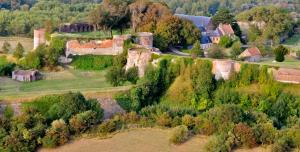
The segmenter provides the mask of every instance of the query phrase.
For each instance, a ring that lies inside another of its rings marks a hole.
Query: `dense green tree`
[[[191,50],[191,55],[193,58],[200,57],[204,57],[204,53],[201,47],[201,45],[199,41],[196,41],[194,44],[192,49]]]
[[[24,48],[21,43],[18,43],[15,50],[13,54],[14,57],[18,59],[22,58],[25,51]]]
[[[110,68],[105,76],[107,81],[109,82],[114,86],[119,86],[123,84],[126,80],[125,69],[122,67],[118,66],[114,66]]]
[[[126,77],[127,81],[131,82],[132,84],[136,84],[138,79],[139,79],[138,71],[138,67],[131,67],[133,68],[129,68],[126,72]]]
[[[233,42],[232,43],[232,39],[228,36],[222,36],[220,39],[219,45],[225,48],[227,48],[231,47]]]
[[[218,45],[214,45],[208,49],[208,57],[218,59],[222,59],[226,56],[225,55],[222,50]]]
[[[239,41],[235,41],[232,45],[230,54],[231,56],[231,58],[235,59],[239,58],[238,57],[242,52],[242,43]]]
[[[287,55],[289,51],[287,48],[282,45],[279,45],[274,51],[275,56],[275,60],[278,62],[283,62],[285,59],[285,55]]]

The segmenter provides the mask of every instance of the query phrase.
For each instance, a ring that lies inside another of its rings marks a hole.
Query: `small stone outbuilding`
[[[30,82],[35,81],[40,79],[41,77],[40,73],[36,70],[15,70],[17,71],[13,71],[12,74],[12,79],[17,81],[26,82]]]
[[[239,55],[239,58],[245,60],[243,61],[252,62],[258,62],[260,61],[262,56],[260,50],[256,47],[252,47],[247,49]]]

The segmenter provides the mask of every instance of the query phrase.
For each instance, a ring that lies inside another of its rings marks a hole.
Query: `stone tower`
[[[44,44],[46,43],[46,39],[45,35],[46,31],[45,29],[36,29],[38,30],[34,30],[34,49],[36,49],[39,45]]]
[[[146,48],[151,49],[153,48],[153,34],[149,32],[141,32],[137,34],[138,36],[138,44]]]

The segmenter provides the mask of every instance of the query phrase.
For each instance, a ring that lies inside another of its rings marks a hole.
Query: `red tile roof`
[[[219,29],[223,35],[233,35],[234,33],[234,32],[230,24],[220,24],[219,27]]]
[[[261,55],[261,54],[260,50],[256,47],[252,47],[247,49],[239,56],[242,57],[247,57]]]

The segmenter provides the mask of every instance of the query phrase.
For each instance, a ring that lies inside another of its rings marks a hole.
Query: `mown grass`
[[[105,71],[85,71],[75,70],[69,69],[71,70],[67,70],[60,72],[51,72],[43,73],[44,78],[42,80],[30,83],[18,82],[6,77],[0,77],[0,100],[16,100],[30,98],[34,98],[42,95],[53,94],[58,94],[72,91],[75,92],[79,91],[85,93],[102,92],[117,91],[121,91],[130,87],[131,86],[117,87],[112,87],[105,79]]]
[[[110,32],[108,31],[98,31],[94,32],[89,32],[73,33],[56,33],[52,34],[52,37],[59,37],[70,38],[74,38],[91,39],[106,39],[111,38]],[[114,30],[112,31],[113,35],[121,35],[121,34],[120,30]],[[124,30],[122,34],[130,34],[131,32],[131,30],[129,29],[125,29],[127,30]]]
[[[274,60],[274,58],[268,58],[264,59],[260,62],[258,62],[258,64],[270,66],[276,67],[291,68],[299,68],[300,70],[300,60],[290,57],[286,57],[286,58],[284,62],[273,62]]]
[[[294,51],[300,51],[300,35],[298,34],[296,35],[295,35],[288,39],[284,44],[286,46],[290,48]]]
[[[12,53],[13,49],[14,51],[16,47],[19,42],[22,44],[26,52],[27,51],[31,51],[33,48],[33,40],[32,38],[18,37],[0,37],[0,49],[2,48],[3,44],[5,41],[9,43],[10,44],[12,49],[11,49],[10,53]]]

